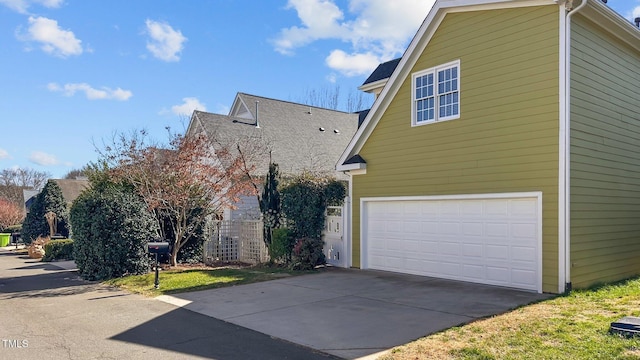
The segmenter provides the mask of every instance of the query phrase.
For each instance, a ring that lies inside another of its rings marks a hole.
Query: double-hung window
[[[447,120],[456,119],[460,117],[460,60],[414,73],[412,77],[412,126]]]

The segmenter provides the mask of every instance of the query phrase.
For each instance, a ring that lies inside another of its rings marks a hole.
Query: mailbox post
[[[147,245],[147,252],[151,254],[155,254],[155,280],[154,285],[157,290],[159,287],[159,271],[158,258],[159,254],[165,254],[169,253],[169,242],[148,242]]]

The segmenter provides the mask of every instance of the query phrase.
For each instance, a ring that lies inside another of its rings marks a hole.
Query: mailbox
[[[169,253],[169,243],[167,242],[151,242],[147,243],[147,252],[151,254],[165,254]]]

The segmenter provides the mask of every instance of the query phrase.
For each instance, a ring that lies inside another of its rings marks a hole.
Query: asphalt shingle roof
[[[359,114],[349,113],[267,98],[238,92],[232,111],[228,116],[194,110],[189,131],[198,131],[203,129],[208,137],[228,146],[242,139],[252,139],[264,145],[261,149],[262,153],[255,162],[258,175],[265,175],[268,171],[270,149],[272,161],[278,164],[282,175],[293,175],[308,171],[334,176],[344,180],[345,175],[335,170],[336,163],[357,129]],[[256,101],[258,105],[258,126],[256,126]],[[234,116],[234,112],[238,114],[244,114],[242,118]],[[235,111],[239,103],[242,111]]]
[[[362,85],[364,85],[378,81],[384,79],[390,78],[396,68],[400,62],[401,58],[396,58],[398,59],[391,60],[381,64],[377,67],[365,81]]]

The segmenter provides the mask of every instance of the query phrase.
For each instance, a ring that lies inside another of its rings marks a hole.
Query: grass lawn
[[[594,289],[573,291],[568,296],[562,296],[520,308],[505,314],[477,321],[467,325],[450,329],[393,349],[390,353],[380,358],[384,360],[411,359],[565,359],[640,359],[640,338],[626,338],[608,333],[610,323],[618,320],[625,316],[640,316],[640,278]]]
[[[223,267],[225,268],[185,269],[160,270],[159,278],[160,288],[154,289],[155,272],[143,275],[134,275],[105,281],[106,284],[117,286],[131,292],[151,296],[216,288],[265,281],[295,275],[304,274],[309,272],[293,271],[279,268],[261,267]]]

